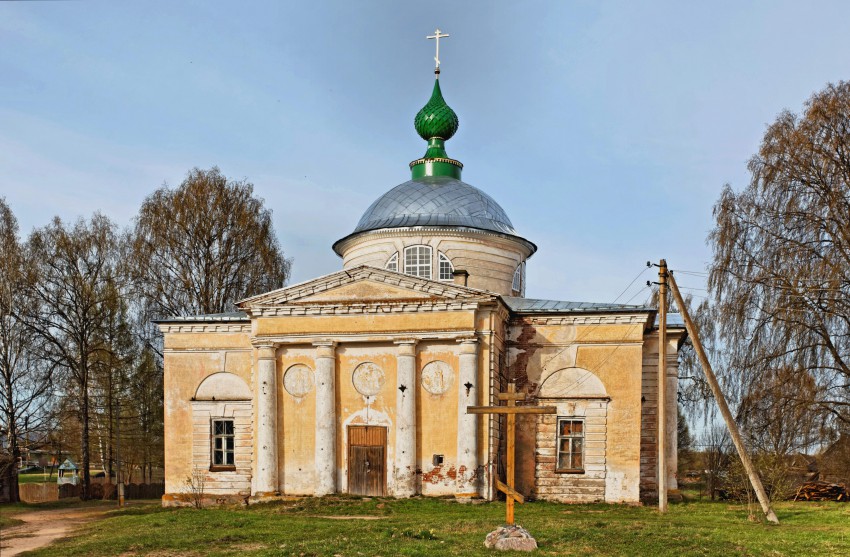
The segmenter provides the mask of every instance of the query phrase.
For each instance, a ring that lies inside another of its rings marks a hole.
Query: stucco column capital
[[[275,359],[277,350],[279,346],[277,343],[261,340],[254,339],[252,342],[253,347],[257,350],[258,355],[258,359],[262,360],[267,359]]]
[[[461,354],[470,354],[475,355],[478,351],[479,342],[477,338],[464,338],[457,341],[460,345],[461,350]]]
[[[316,358],[335,358],[335,354],[336,342],[328,340],[324,340],[322,341],[315,341],[311,344],[316,348]]]
[[[394,343],[398,348],[397,354],[400,356],[416,356],[416,348],[418,341],[417,339],[401,339],[399,340],[395,340]]]

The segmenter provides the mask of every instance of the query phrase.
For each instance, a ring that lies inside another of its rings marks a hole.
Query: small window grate
[[[212,422],[212,467],[235,467],[235,438],[234,421],[231,419],[214,419]]]

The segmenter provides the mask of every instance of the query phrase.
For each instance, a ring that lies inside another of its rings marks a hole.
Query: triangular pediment
[[[304,298],[299,299],[294,303],[312,303],[343,302],[365,302],[369,301],[390,300],[433,299],[438,297],[429,293],[367,279],[326,290]]]
[[[453,284],[423,279],[368,266],[361,266],[328,275],[246,299],[237,304],[240,309],[263,308],[286,306],[342,304],[378,304],[410,301],[414,303],[418,302],[458,300],[479,300],[494,299],[496,294]]]

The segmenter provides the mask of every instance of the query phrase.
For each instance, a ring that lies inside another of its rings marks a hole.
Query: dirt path
[[[32,511],[14,515],[15,519],[22,520],[25,524],[4,528],[0,534],[0,553],[4,557],[11,557],[20,553],[37,549],[45,546],[58,539],[66,536],[74,529],[80,525],[100,518],[107,512],[116,508],[115,504],[104,504],[103,506]]]

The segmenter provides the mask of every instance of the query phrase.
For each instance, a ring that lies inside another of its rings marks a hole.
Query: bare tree
[[[702,454],[706,485],[710,498],[714,500],[724,477],[728,471],[731,460],[730,456],[732,452],[731,441],[726,427],[721,425],[712,425],[705,429],[699,438]]]
[[[114,300],[118,261],[118,240],[114,225],[103,215],[95,214],[89,222],[80,219],[72,227],[68,227],[57,217],[49,225],[33,232],[29,240],[29,256],[38,268],[39,279],[32,290],[39,306],[32,316],[31,326],[44,343],[43,358],[52,365],[66,371],[76,389],[74,396],[81,427],[80,445],[82,476],[82,498],[88,498],[90,485],[90,430],[92,378],[97,366],[113,349],[104,342],[104,330],[110,315],[110,305]]]
[[[801,116],[785,111],[768,127],[758,153],[748,163],[752,178],[747,188],[737,194],[727,185],[715,207],[716,226],[709,238],[714,254],[708,284],[715,302],[718,336],[727,357],[721,369],[739,402],[757,396],[759,385],[770,385],[782,370],[806,377],[806,387],[794,390],[784,389],[779,393],[785,402],[806,405],[823,413],[837,428],[850,428],[850,82],[839,82],[810,97]]]
[[[253,196],[253,186],[244,180],[239,181],[229,180],[215,167],[209,170],[193,169],[180,186],[174,189],[164,186],[148,197],[141,207],[132,236],[132,253],[128,261],[133,280],[147,316],[187,315],[233,311],[234,303],[244,297],[281,287],[288,278],[290,263],[284,256],[274,232],[270,210],[263,206],[263,201]]]
[[[49,415],[47,407],[51,398],[51,366],[37,358],[34,352],[36,340],[32,339],[26,318],[32,307],[31,289],[36,279],[36,274],[19,241],[17,221],[4,199],[0,197],[0,438],[5,438],[0,464],[3,482],[10,486],[10,494],[12,502],[19,501],[17,466],[22,454],[21,442],[32,443],[35,439],[33,433],[44,434],[42,426]]]

